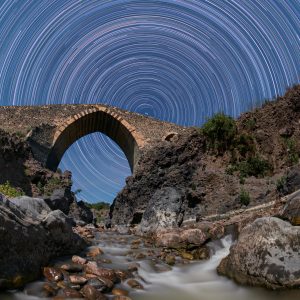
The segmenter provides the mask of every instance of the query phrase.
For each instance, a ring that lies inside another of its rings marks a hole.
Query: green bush
[[[248,130],[254,130],[256,126],[256,120],[252,118],[245,121],[245,128]]]
[[[287,177],[286,176],[282,176],[282,177],[278,179],[276,183],[276,187],[277,191],[281,192],[285,185],[287,181]]]
[[[284,142],[286,146],[288,154],[288,162],[293,165],[298,163],[299,161],[299,155],[297,151],[297,145],[295,140],[291,138],[286,138]]]
[[[23,191],[15,188],[16,187],[11,186],[10,182],[8,181],[4,182],[6,183],[0,185],[0,193],[4,194],[6,196],[11,198],[16,197],[22,196],[25,195]]]
[[[250,202],[250,196],[248,192],[243,189],[241,189],[240,196],[239,195],[240,203],[247,206],[248,206]]]
[[[208,148],[213,151],[219,154],[223,153],[230,148],[233,142],[237,132],[237,129],[235,121],[232,117],[228,116],[223,113],[218,113],[210,119],[203,125],[202,130],[203,133],[206,137],[208,141]]]
[[[97,210],[108,209],[110,208],[110,204],[105,202],[92,203],[84,202],[86,206],[90,207],[89,208]]]
[[[253,154],[254,154],[256,149],[254,140],[253,136],[246,134],[240,134],[235,140],[235,144],[236,148],[243,157],[245,157],[248,153]]]
[[[246,177],[252,176],[259,177],[264,177],[268,171],[270,171],[272,168],[268,161],[267,161],[263,159],[258,156],[253,156],[255,157],[250,157],[246,160],[240,162],[230,166],[226,169],[226,173],[231,175],[235,172],[239,172],[240,178],[240,179]]]

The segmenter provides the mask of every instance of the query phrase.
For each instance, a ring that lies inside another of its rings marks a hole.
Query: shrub
[[[11,186],[10,182],[8,181],[4,182],[6,183],[0,185],[0,193],[4,194],[6,196],[11,198],[16,197],[22,196],[25,195],[23,191],[15,188],[16,187]]]
[[[247,206],[248,206],[250,202],[250,196],[248,192],[243,189],[241,189],[240,196],[239,195],[240,203]]]
[[[281,192],[283,189],[287,181],[287,177],[286,176],[282,176],[282,177],[278,179],[276,183],[276,187],[277,191]]]
[[[220,154],[224,153],[228,149],[229,149],[233,142],[236,134],[237,130],[236,124],[234,119],[222,113],[218,113],[210,119],[203,125],[202,130],[203,133],[206,137],[208,141],[208,148],[217,153]]]
[[[256,120],[252,118],[245,121],[245,128],[248,130],[254,130],[256,125]]]
[[[286,138],[284,142],[286,146],[288,154],[288,162],[293,165],[298,163],[299,161],[299,155],[297,151],[297,145],[295,140],[291,138]]]
[[[92,203],[84,202],[86,206],[87,206],[92,209],[99,210],[105,209],[109,209],[110,205],[109,203],[104,202]]]
[[[235,143],[237,149],[241,155],[241,156],[245,157],[247,153],[254,154],[256,149],[254,140],[253,136],[246,134],[241,134],[236,138]]]
[[[271,166],[268,161],[267,161],[263,159],[258,156],[253,156],[255,157],[250,157],[246,160],[240,162],[234,165],[229,166],[226,170],[226,173],[231,175],[235,172],[239,172],[240,177],[240,181],[244,181],[243,180],[242,178],[251,176],[260,177],[264,177],[268,171],[272,170]]]

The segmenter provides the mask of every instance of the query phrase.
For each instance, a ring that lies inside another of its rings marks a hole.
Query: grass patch
[[[4,182],[6,183],[0,185],[0,193],[1,193],[10,198],[19,197],[19,196],[23,196],[26,194],[23,191],[12,186],[9,181]]]
[[[239,194],[240,203],[246,206],[248,206],[250,203],[250,197],[249,192],[245,191],[247,190],[241,189],[240,196]]]

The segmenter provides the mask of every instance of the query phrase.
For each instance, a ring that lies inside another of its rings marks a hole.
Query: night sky
[[[264,100],[284,93],[287,87],[299,82],[300,70],[300,0],[174,0],[170,1],[100,0],[0,0],[0,105],[30,105],[62,103],[103,103],[184,125],[201,125],[210,115],[222,111],[235,117],[243,112],[261,104]],[[64,156],[60,168],[73,171],[74,189],[80,188],[84,191],[78,196],[91,202],[103,200],[111,202],[119,190],[123,187],[125,178],[130,174],[129,165],[122,151],[107,136],[97,133],[82,138],[70,147]]]

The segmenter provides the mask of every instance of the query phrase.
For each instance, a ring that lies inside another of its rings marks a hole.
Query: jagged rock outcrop
[[[0,235],[1,239],[0,248],[0,289],[21,287],[24,283],[37,279],[41,271],[41,267],[46,265],[50,259],[60,256],[73,254],[82,250],[86,247],[85,243],[78,235],[73,232],[72,227],[73,221],[67,217],[61,210],[51,211],[43,201],[42,199],[18,198],[10,201],[0,194]]]
[[[125,187],[116,197],[110,211],[110,219],[109,226],[120,225],[135,225],[141,222],[145,228],[149,226],[149,212],[160,208],[164,200],[163,197],[153,204],[151,200],[155,193],[164,188],[175,188],[182,196],[182,204],[178,212],[178,217],[183,216],[183,225],[189,222],[199,221],[209,215],[226,213],[234,209],[238,209],[244,206],[255,206],[278,199],[281,195],[290,193],[300,187],[300,171],[298,163],[300,151],[300,128],[297,123],[300,118],[300,112],[298,108],[300,101],[300,85],[292,88],[282,97],[267,103],[262,107],[243,114],[236,122],[238,139],[223,153],[210,153],[208,140],[199,130],[190,128],[189,130],[176,134],[176,138],[168,138],[155,145],[150,149],[145,149],[141,155],[133,176],[127,178]],[[242,175],[248,169],[247,160],[251,154],[254,159],[251,172],[246,176]],[[264,162],[269,170],[264,174],[259,174],[259,170]],[[244,202],[242,198],[242,191],[249,198]],[[154,223],[156,216],[152,214]],[[238,140],[242,144],[237,144]]]
[[[300,287],[300,227],[292,225],[280,219],[272,217],[265,217],[254,220],[254,222],[243,228],[236,243],[231,247],[229,255],[223,259],[218,267],[219,274],[225,275],[233,279],[240,284],[245,284],[257,286],[262,286],[273,289],[290,288]]]

